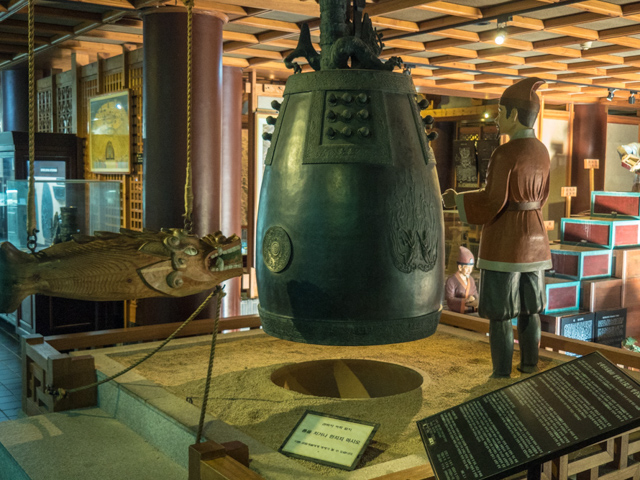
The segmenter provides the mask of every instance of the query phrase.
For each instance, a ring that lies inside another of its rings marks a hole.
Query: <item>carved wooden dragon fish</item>
[[[165,296],[174,297],[188,296],[214,287],[225,280],[242,274],[242,258],[239,239],[236,235],[226,238],[220,232],[200,238],[187,234],[183,229],[170,229],[157,232],[146,231],[140,232],[123,229],[119,233],[107,232],[95,232],[94,236],[74,235],[72,241],[54,245],[33,255],[21,251],[7,241],[0,245],[0,312],[7,313],[15,311],[26,296],[37,293],[46,295],[84,300],[111,301]]]

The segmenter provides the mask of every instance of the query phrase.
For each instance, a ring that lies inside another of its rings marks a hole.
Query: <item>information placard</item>
[[[283,454],[293,457],[309,460],[314,462],[347,470],[355,469],[362,455],[380,425],[371,423],[307,410],[282,445],[279,450]]]
[[[640,384],[610,362],[597,351],[419,421],[418,427],[434,471],[438,480],[500,479],[640,426]]]

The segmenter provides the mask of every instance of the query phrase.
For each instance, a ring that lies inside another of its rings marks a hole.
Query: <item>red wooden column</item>
[[[233,233],[241,237],[241,201],[242,167],[242,96],[243,92],[242,75],[242,69],[235,67],[223,67],[222,95],[221,150],[219,191],[220,197],[220,224],[221,230],[227,237]],[[225,282],[225,290],[227,294],[222,305],[222,316],[227,317],[240,315],[241,278],[238,277]]]
[[[582,104],[574,106],[573,134],[572,136],[573,144],[571,160],[571,186],[577,186],[577,197],[572,199],[571,208],[573,215],[590,209],[589,172],[584,167],[584,158],[600,159],[601,168],[595,171],[595,190],[604,190],[604,163],[606,152],[607,120],[607,112],[606,105],[600,104]]]
[[[194,233],[201,236],[220,230],[227,236],[231,235],[221,225],[221,193],[220,188],[221,174],[222,134],[225,122],[222,110],[223,102],[222,29],[225,22],[217,15],[206,13],[193,14],[198,21],[194,23],[193,38],[194,49],[193,56],[192,151],[194,207]]]
[[[144,56],[143,61],[143,133],[144,143],[143,226],[150,229],[183,227],[184,195],[186,170],[187,94],[187,13],[183,7],[160,7],[147,10],[143,16]],[[221,100],[222,88],[222,29],[227,20],[225,15],[207,11],[194,10],[193,21],[192,106],[191,152],[194,201],[193,219],[195,235],[203,235],[220,230],[220,167],[222,124]],[[207,295],[203,294],[179,299],[151,299],[138,301],[137,324],[149,324],[179,321],[192,313]],[[206,318],[215,314],[215,305],[211,304],[199,317]]]

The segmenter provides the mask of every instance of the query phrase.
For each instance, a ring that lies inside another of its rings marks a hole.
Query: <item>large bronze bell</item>
[[[297,342],[332,345],[367,345],[403,342],[427,337],[435,332],[440,315],[444,281],[443,224],[440,192],[434,158],[415,99],[416,93],[410,75],[373,69],[368,51],[362,61],[351,55],[351,66],[363,65],[371,69],[341,69],[341,65],[323,61],[330,51],[331,41],[323,44],[321,71],[295,74],[289,78],[266,160],[258,212],[256,265],[261,317],[265,331],[273,336]],[[312,65],[319,63],[307,46],[303,49]],[[340,55],[334,51],[332,57],[340,64]],[[378,61],[384,70],[394,67]],[[370,28],[366,14],[361,23]]]

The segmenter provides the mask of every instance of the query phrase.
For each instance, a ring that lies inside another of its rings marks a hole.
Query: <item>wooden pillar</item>
[[[144,53],[143,60],[143,131],[144,147],[143,226],[148,229],[183,228],[184,196],[186,172],[187,104],[187,11],[181,7],[161,7],[145,11],[143,18]],[[194,10],[193,22],[192,105],[191,153],[194,200],[193,222],[195,235],[212,233],[220,229],[220,167],[222,56],[222,28],[227,19],[226,15]],[[196,295],[182,299],[147,299],[138,302],[137,323],[142,324],[160,323],[177,321],[190,315],[206,296],[206,292],[201,295]],[[215,315],[215,305],[211,305],[199,317],[205,318]]]
[[[577,187],[577,196],[572,201],[571,207],[573,215],[590,209],[589,172],[584,167],[584,158],[600,159],[604,163],[606,152],[607,118],[606,106],[602,104],[574,105],[571,165],[571,185]],[[595,171],[595,189],[601,191],[604,187],[604,168]]]
[[[3,131],[18,131],[27,132],[29,129],[29,91],[28,70],[24,68],[12,70],[4,70],[0,72],[3,108],[2,116],[3,126]]]
[[[221,194],[220,190],[221,168],[220,162],[222,150],[221,146],[223,126],[222,101],[223,76],[222,71],[222,29],[225,22],[216,14],[198,13],[194,18],[193,42],[194,46],[193,57],[193,64],[192,143],[193,182],[194,204],[194,233],[202,236],[220,230],[228,237],[229,232],[221,228]]]
[[[234,233],[240,237],[241,233],[242,143],[242,95],[243,91],[242,74],[242,69],[234,67],[223,67],[222,99],[221,147],[220,180],[220,224],[221,230],[227,237]],[[222,317],[240,316],[241,277],[237,277],[224,282],[226,294],[222,306]]]
[[[455,167],[453,159],[453,140],[455,140],[456,128],[456,122],[450,121],[435,121],[433,130],[438,133],[438,138],[430,143],[436,159],[436,167],[441,193],[450,188],[455,188],[454,180],[455,178]]]
[[[249,71],[249,82],[247,86],[249,91],[248,106],[248,206],[247,214],[248,218],[248,233],[247,240],[248,244],[247,265],[250,269],[255,267],[255,251],[256,241],[255,234],[256,230],[257,208],[256,175],[255,177],[256,167],[256,137],[257,83],[257,75],[255,70]]]

